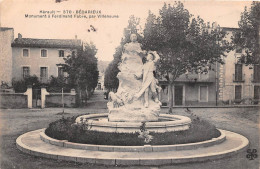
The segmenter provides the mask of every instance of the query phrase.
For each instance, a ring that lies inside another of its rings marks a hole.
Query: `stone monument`
[[[159,55],[155,52],[147,52],[142,50],[140,43],[137,42],[137,36],[133,33],[130,38],[131,42],[124,45],[124,49],[121,62],[119,66],[120,71],[117,76],[119,80],[119,85],[118,89],[116,93],[110,92],[109,95],[109,101],[107,104],[109,112],[108,120],[112,122],[114,121],[121,122],[139,122],[158,121],[160,109],[161,104],[158,99],[158,93],[161,87],[157,86],[158,80],[154,76],[154,72],[156,68],[156,64],[159,59]],[[147,58],[147,62],[143,64],[142,59],[143,54]]]

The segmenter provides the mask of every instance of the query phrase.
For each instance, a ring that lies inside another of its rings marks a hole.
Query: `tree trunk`
[[[76,107],[80,107],[81,105],[81,95],[79,87],[77,85],[76,90]]]
[[[173,98],[172,85],[173,85],[170,81],[168,89],[169,99],[169,108],[168,113],[172,113],[173,102]]]
[[[260,21],[257,26],[257,41],[256,39],[257,45],[257,53],[256,56],[257,54],[256,60],[257,64],[260,64],[260,36],[259,38],[260,34]]]

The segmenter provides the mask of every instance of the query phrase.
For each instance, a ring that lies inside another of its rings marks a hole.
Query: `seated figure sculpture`
[[[110,96],[109,102],[107,104],[109,112],[108,117],[109,121],[129,121],[136,122],[153,121],[157,121],[159,116],[160,107],[160,103],[154,90],[154,85],[156,85],[156,79],[149,76],[151,75],[143,72],[148,70],[149,65],[153,65],[153,68],[149,69],[149,71],[155,69],[155,60],[153,60],[151,64],[143,64],[142,59],[142,55],[147,53],[141,49],[141,44],[137,42],[137,37],[134,33],[130,36],[131,42],[124,45],[124,49],[122,55],[122,59],[120,64],[118,67],[120,71],[117,76],[119,80],[119,86],[116,93],[110,92],[109,96]],[[149,92],[153,92],[153,99],[149,96]],[[136,78],[137,76],[140,77],[142,74],[146,81],[141,78]],[[153,79],[151,84],[148,81],[151,79]],[[149,57],[153,54],[148,54]],[[150,84],[147,86],[148,83]]]

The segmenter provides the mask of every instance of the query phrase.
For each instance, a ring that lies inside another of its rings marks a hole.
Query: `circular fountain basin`
[[[78,123],[80,122],[82,118],[88,121],[88,123],[90,126],[90,130],[93,130],[103,132],[109,132],[128,133],[132,133],[140,131],[140,127],[142,124],[142,122],[112,122],[108,121],[108,115],[107,113],[103,113],[101,114],[94,114],[79,116],[76,120],[77,124]],[[146,129],[150,132],[164,133],[165,132],[179,131],[188,130],[191,122],[191,119],[185,116],[175,115],[164,114],[160,114],[159,119],[157,122],[146,122]]]

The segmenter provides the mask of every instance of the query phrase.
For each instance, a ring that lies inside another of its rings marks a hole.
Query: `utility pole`
[[[216,68],[215,72],[216,70],[215,75],[215,85],[216,89],[215,87],[216,91],[215,89],[216,99],[216,106],[218,106],[218,68],[217,64],[218,64],[216,61]]]

